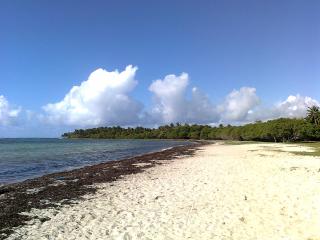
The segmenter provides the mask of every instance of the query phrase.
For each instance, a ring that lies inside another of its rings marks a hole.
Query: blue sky
[[[104,114],[85,119],[89,125],[83,125],[80,117],[71,122],[57,108],[45,111],[43,107],[50,103],[60,103],[73,86],[79,86],[93,72],[99,68],[111,72],[118,68],[120,73],[129,65],[138,66],[133,78],[137,81],[133,90],[120,93],[141,104],[141,109],[137,110],[139,120],[118,122],[122,125],[159,125],[168,121],[205,122],[192,116],[193,108],[186,109],[180,114],[189,114],[191,118],[184,119],[180,116],[168,116],[168,112],[181,108],[171,102],[191,105],[196,102],[192,98],[192,88],[197,87],[205,99],[201,103],[213,109],[201,111],[208,123],[227,122],[241,123],[252,120],[249,115],[255,110],[255,118],[264,119],[281,116],[279,104],[283,104],[294,109],[303,107],[320,99],[320,1],[275,1],[264,1],[125,1],[63,1],[31,0],[27,1],[3,0],[0,5],[0,94],[6,102],[0,115],[0,136],[58,136],[61,130],[98,125],[117,125],[116,117],[111,120]],[[176,91],[177,97],[169,100],[163,97],[163,91],[149,91],[150,87],[155,80],[160,79],[165,90],[173,82],[184,81],[180,74],[184,72],[188,74],[187,84],[176,84],[183,90]],[[236,96],[236,101],[247,103],[240,117],[229,117],[234,108],[228,99],[234,101],[233,90]],[[105,95],[116,96],[112,88],[96,98],[103,99]],[[296,113],[289,112],[282,115],[297,116],[303,113],[303,109],[298,109]],[[33,112],[31,122],[37,122],[37,129],[29,122],[31,117],[25,117],[29,111]],[[109,103],[103,102],[100,109],[114,109]],[[290,95],[295,96],[294,103],[285,102]],[[165,81],[165,76],[175,74],[175,79]],[[270,112],[269,116],[261,115],[266,109]],[[89,111],[93,111],[88,104],[83,107]],[[254,95],[249,89],[255,89]],[[93,121],[97,117],[102,121]],[[248,95],[254,99],[247,100]],[[16,110],[20,113],[11,113]]]

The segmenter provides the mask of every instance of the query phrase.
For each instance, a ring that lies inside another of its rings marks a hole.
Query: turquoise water
[[[178,141],[154,140],[105,140],[83,139],[0,139],[0,184],[16,182],[50,173],[78,168],[84,166],[128,157],[161,150],[170,147],[188,144],[188,142]]]

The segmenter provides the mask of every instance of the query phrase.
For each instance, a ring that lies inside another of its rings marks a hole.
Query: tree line
[[[161,126],[157,128],[146,128],[142,127],[128,128],[123,128],[119,126],[113,127],[102,127],[87,129],[77,129],[72,132],[64,133],[61,137],[68,138],[90,138],[113,139],[192,139],[215,140],[229,140],[252,141],[271,141],[276,142],[320,140],[320,109],[316,106],[308,108],[308,109],[306,118],[281,118],[264,122],[259,121],[241,126],[221,125],[215,127],[207,125],[200,125],[194,124],[192,125],[179,123]]]

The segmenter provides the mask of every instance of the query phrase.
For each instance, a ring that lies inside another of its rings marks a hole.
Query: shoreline
[[[122,166],[120,161],[110,169],[114,172],[121,171],[127,172],[120,177],[106,181],[99,181],[106,178],[97,175],[102,174],[110,168],[94,168],[81,174],[92,183],[92,178],[98,181],[86,186],[95,194],[85,194],[75,200],[68,203],[61,201],[49,208],[34,208],[20,216],[30,218],[26,224],[12,229],[12,234],[8,236],[8,240],[65,239],[75,240],[96,239],[152,239],[156,240],[169,239],[191,239],[206,240],[237,239],[250,240],[254,239],[265,240],[273,239],[278,240],[288,239],[293,240],[313,240],[320,239],[320,183],[319,156],[301,155],[296,153],[314,152],[314,148],[295,144],[272,143],[242,144],[228,144],[221,142],[207,145],[205,141],[202,145],[197,145],[193,148],[177,148],[143,156]],[[34,189],[28,189],[30,195],[37,194]],[[62,185],[56,188],[62,190],[64,185]],[[75,189],[71,189],[70,194],[74,193]],[[39,193],[47,191],[43,189]]]
[[[192,144],[172,147],[149,153],[123,159],[115,160],[65,171],[43,175],[43,176],[25,180],[21,182],[7,184],[0,186],[0,208],[4,210],[0,212],[0,239],[4,239],[12,233],[12,229],[19,226],[25,225],[32,217],[25,215],[20,215],[21,212],[28,212],[34,208],[39,209],[54,208],[58,208],[63,205],[72,205],[77,200],[81,199],[84,195],[93,194],[97,191],[95,184],[111,182],[115,181],[126,175],[140,173],[147,169],[164,163],[156,162],[159,160],[169,161],[184,156],[192,156],[199,147],[211,143],[207,141],[192,141]],[[47,219],[40,219],[40,221],[46,221]]]
[[[146,154],[161,151],[168,147],[162,146],[158,146],[154,149],[142,150],[140,153],[133,150],[123,154],[123,156],[114,156],[109,158],[108,155],[105,159],[101,159],[98,161],[79,163],[74,164],[76,165],[66,165],[56,168],[42,169],[37,173],[34,171],[28,175],[28,171],[26,171],[27,174],[20,176],[21,175],[16,176],[12,174],[7,177],[9,178],[0,178],[0,190],[1,187],[37,178],[54,173],[57,173],[70,171],[88,166],[91,166],[108,161],[113,161],[125,159]],[[55,140],[66,140],[68,144],[69,140],[74,141],[72,140],[83,141],[92,140],[96,143],[100,141],[114,141],[116,142],[123,141],[127,142],[132,140],[128,139],[99,139],[89,138],[70,139],[48,138],[11,138],[11,140],[33,140],[48,140],[46,139]],[[151,142],[168,142],[172,141],[177,143],[170,147],[172,147],[192,144],[204,140],[175,139],[177,140],[171,139],[166,140],[162,139],[132,139],[133,142],[144,142],[142,141]],[[57,156],[62,160],[63,160],[63,156]],[[7,171],[12,171],[14,170],[9,168]],[[53,142],[54,144],[57,143],[59,144],[59,142]],[[87,153],[80,153],[81,155]],[[91,152],[95,153],[95,150]],[[44,155],[43,158],[47,158]],[[35,166],[36,169],[39,166]],[[6,174],[6,172],[3,173]]]

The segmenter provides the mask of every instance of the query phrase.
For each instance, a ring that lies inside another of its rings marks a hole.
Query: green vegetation
[[[320,156],[320,142],[302,142],[304,143],[300,143],[300,145],[312,148],[314,151],[309,152],[311,151],[293,152],[298,155],[311,156]]]
[[[308,109],[308,113],[306,119],[297,119],[281,118],[264,122],[260,121],[242,126],[233,126],[229,125],[225,126],[221,124],[217,127],[213,127],[206,125],[173,124],[162,126],[158,128],[145,128],[141,127],[131,128],[111,127],[102,127],[83,130],[84,129],[78,129],[73,132],[65,133],[62,136],[66,138],[93,138],[116,139],[196,139],[227,140],[279,142],[310,141],[315,141],[320,140],[320,114],[319,107],[314,106]]]
[[[320,124],[320,111],[319,107],[315,106],[311,107],[309,107],[307,111],[307,115],[306,120],[309,122],[319,126]]]
[[[296,155],[309,156],[314,156],[319,157],[320,155],[320,142],[300,142],[298,143],[291,143],[295,146],[299,145],[303,147],[307,147],[310,149],[306,150],[302,150],[304,149],[298,150],[282,150],[280,146],[271,145],[269,146],[264,146],[263,149],[268,151],[279,152],[288,152],[292,153]],[[258,150],[248,150],[251,151],[260,151]],[[253,143],[255,142],[250,142]]]

